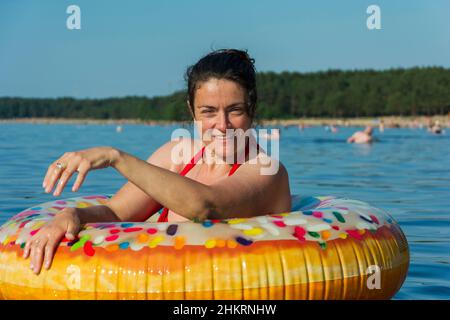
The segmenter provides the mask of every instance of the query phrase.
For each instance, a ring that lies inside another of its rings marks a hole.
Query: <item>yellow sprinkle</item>
[[[149,237],[147,234],[143,233],[142,233],[138,235],[137,239],[139,243],[146,243],[148,241]]]
[[[105,249],[106,251],[111,252],[117,251],[119,249],[119,245],[117,244],[112,244],[105,247]]]
[[[347,234],[346,233],[343,233],[339,234],[339,237],[343,239],[346,239],[347,238]]]
[[[245,230],[244,229],[243,233],[250,236],[258,235],[264,232],[263,231],[261,228],[251,228],[253,229]]]
[[[330,236],[331,235],[329,231],[326,230],[322,232],[321,235],[323,240],[327,240]]]
[[[365,233],[365,229],[362,229],[358,230],[359,234],[362,235]]]
[[[220,248],[222,248],[226,246],[226,241],[222,239],[218,239],[216,242],[216,246]]]
[[[149,242],[149,247],[151,248],[155,248],[164,238],[163,236],[158,236],[154,238]]]
[[[236,242],[233,240],[229,239],[228,241],[227,239],[227,247],[230,248],[236,248],[237,246],[237,242]]]
[[[288,216],[291,214],[287,213],[281,213],[277,215],[284,216]]]
[[[175,240],[174,248],[177,249],[181,249],[185,244],[185,237],[183,236],[176,236],[174,242]]]
[[[10,237],[6,237],[2,244],[5,245],[7,245],[10,241],[9,242]]]
[[[228,220],[228,224],[236,224],[241,223],[246,221],[248,219],[235,218],[237,219],[232,219]]]
[[[216,240],[214,239],[208,239],[205,243],[205,247],[208,248],[214,248],[216,245]]]
[[[38,229],[46,223],[46,221],[40,221],[36,223],[35,223],[31,229],[31,230],[35,230]]]
[[[92,206],[92,204],[87,202],[81,202],[83,201],[79,202],[76,205],[77,208],[84,208]]]

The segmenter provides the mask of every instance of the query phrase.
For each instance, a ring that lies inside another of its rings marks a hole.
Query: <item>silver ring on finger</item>
[[[56,165],[57,168],[61,170],[65,168],[65,165],[63,163],[59,162],[57,162]]]

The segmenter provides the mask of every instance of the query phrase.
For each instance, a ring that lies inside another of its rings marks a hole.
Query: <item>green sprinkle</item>
[[[90,235],[85,235],[81,237],[79,241],[72,245],[70,251],[74,251],[78,249],[83,247],[88,240],[90,239]]]
[[[21,244],[20,247],[22,249],[24,249],[25,245],[25,242]]]
[[[327,247],[327,246],[326,242],[319,242],[319,247],[320,245],[321,249],[326,249]]]
[[[337,220],[342,223],[345,223],[345,220],[343,216],[339,212],[333,211],[333,213]]]
[[[315,232],[308,232],[309,235],[315,238],[319,238],[320,237],[319,233]]]

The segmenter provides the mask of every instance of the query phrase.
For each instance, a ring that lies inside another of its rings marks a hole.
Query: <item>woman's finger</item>
[[[43,185],[44,188],[47,193],[51,191],[53,188],[53,183],[51,187],[50,186],[51,181],[52,183],[52,178],[56,175],[60,174],[64,169],[65,168],[59,167],[57,165],[58,163],[64,165],[68,164],[68,158],[69,158],[74,154],[71,152],[67,153],[66,153],[61,157],[50,165],[44,178]]]
[[[24,248],[23,254],[23,258],[26,259],[29,257],[30,250],[32,238],[31,238],[27,240]]]
[[[48,238],[46,237],[41,237],[34,240],[32,245],[31,252],[31,260],[30,267],[36,275],[40,272],[42,265],[44,251],[44,247],[45,247],[48,240]]]
[[[75,182],[72,188],[73,193],[74,192],[78,191],[85,179],[87,174],[90,169],[90,165],[86,162],[81,162],[81,163],[77,171],[78,171],[78,174]]]
[[[72,176],[76,170],[79,165],[78,161],[74,161],[72,160],[68,165],[68,166],[62,173],[54,193],[52,194],[55,196],[59,196],[69,180]]]
[[[45,190],[46,193],[50,193],[53,190],[56,183],[59,179],[64,169],[62,169],[55,167],[55,168],[51,174],[47,184]]]
[[[58,246],[62,237],[62,234],[61,236],[57,236],[55,235],[50,238],[45,247],[44,252],[44,265],[45,269],[49,269],[51,265],[56,249]]]
[[[55,163],[50,164],[48,168],[45,176],[43,182],[43,188],[45,188],[47,187],[50,180],[51,175],[52,175],[57,168],[56,165],[57,162],[53,162]]]

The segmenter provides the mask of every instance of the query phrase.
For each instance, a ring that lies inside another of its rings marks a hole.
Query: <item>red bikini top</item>
[[[196,164],[203,156],[205,148],[204,146],[190,161],[183,169],[180,173],[181,176],[185,176]],[[158,219],[158,222],[168,222],[168,215],[169,211],[168,208],[164,207],[163,210]],[[241,163],[234,163],[228,174],[228,176],[230,176],[240,167]],[[246,147],[246,156],[248,153],[248,144]],[[259,145],[257,147],[259,150]]]

